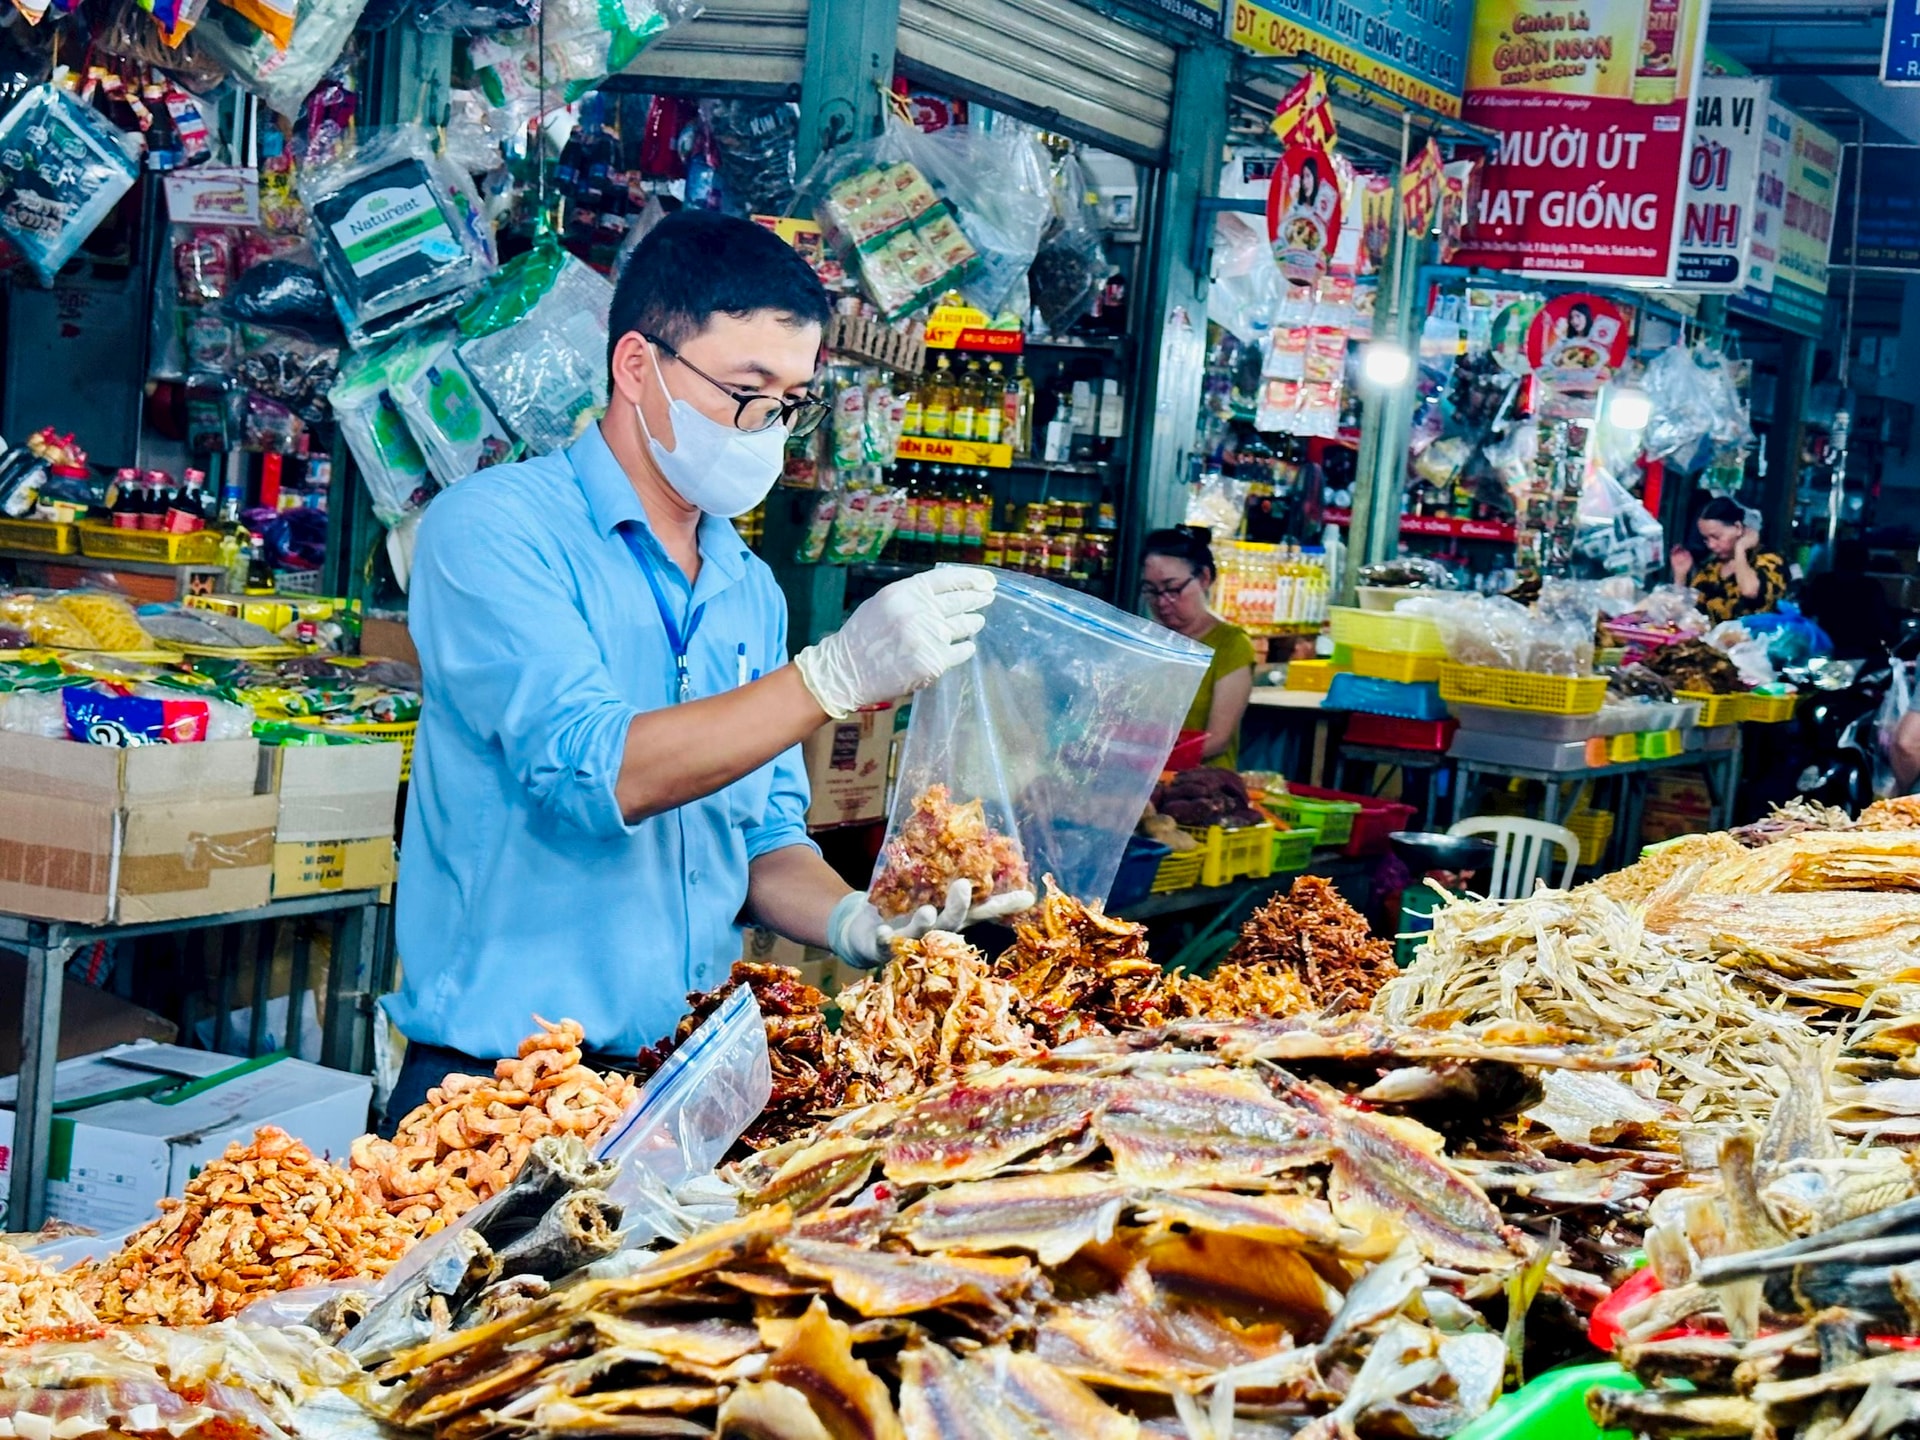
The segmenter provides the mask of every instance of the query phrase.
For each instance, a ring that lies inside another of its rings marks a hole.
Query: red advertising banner
[[[1597,280],[1658,281],[1671,278],[1677,247],[1694,91],[1698,83],[1706,0],[1479,0],[1469,58],[1462,118],[1501,136],[1482,173],[1479,201],[1457,263]]]

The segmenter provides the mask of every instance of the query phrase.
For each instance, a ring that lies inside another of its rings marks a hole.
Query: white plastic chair
[[[1454,836],[1487,835],[1494,838],[1495,850],[1488,871],[1486,897],[1492,899],[1520,898],[1531,892],[1536,877],[1554,863],[1547,847],[1557,845],[1566,857],[1557,888],[1566,889],[1572,885],[1580,854],[1580,842],[1574,832],[1561,825],[1526,818],[1502,816],[1476,816],[1452,824],[1447,833]]]

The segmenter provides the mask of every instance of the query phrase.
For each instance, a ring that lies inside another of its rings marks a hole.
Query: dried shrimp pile
[[[979,905],[991,897],[1031,889],[1031,880],[1017,839],[992,829],[979,799],[956,805],[945,785],[934,785],[914,797],[909,815],[885,845],[868,897],[883,916],[900,917],[929,905],[943,910],[951,882],[963,878],[972,884],[972,904]]]
[[[740,961],[735,963],[727,982],[712,991],[688,994],[689,1011],[670,1038],[640,1053],[636,1077],[644,1081],[743,984],[752,990],[765,1025],[772,1076],[772,1094],[760,1117],[742,1138],[751,1149],[781,1142],[815,1122],[819,1113],[840,1104],[848,1083],[847,1071],[836,1053],[824,1010],[828,997],[791,968]]]
[[[850,1075],[845,1099],[852,1105],[910,1094],[984,1067],[1036,1054],[1040,1047],[1019,1017],[1019,993],[995,974],[980,953],[958,936],[937,930],[916,941],[899,941],[885,970],[844,990],[838,998],[844,1014],[836,1048]]]
[[[400,1122],[392,1141],[364,1135],[351,1148],[351,1165],[360,1193],[422,1235],[433,1233],[507,1186],[539,1137],[574,1134],[590,1146],[611,1128],[638,1094],[638,1085],[625,1075],[603,1074],[582,1064],[583,1027],[568,1018],[555,1024],[536,1018],[542,1030],[521,1043],[517,1059],[498,1061],[494,1078],[451,1074]]]
[[[275,1127],[263,1127],[248,1146],[233,1145],[189,1182],[183,1197],[161,1200],[162,1215],[130,1236],[124,1248],[94,1269],[87,1282],[100,1320],[107,1323],[199,1324],[229,1318],[257,1297],[320,1282],[384,1274],[416,1236],[409,1227],[364,1199],[345,1170],[315,1158],[305,1146]]]
[[[77,1275],[57,1271],[51,1266],[6,1244],[0,1244],[0,1342],[8,1344],[74,1332],[93,1332],[99,1323],[92,1307],[77,1285]]]
[[[1397,975],[1392,944],[1373,935],[1366,921],[1325,878],[1304,874],[1295,880],[1287,896],[1278,896],[1253,914],[1243,929],[1241,939],[1228,957],[1228,964],[1266,963],[1286,968],[1299,980],[1314,1005],[1329,1006],[1347,995],[1369,1003],[1381,987]]]

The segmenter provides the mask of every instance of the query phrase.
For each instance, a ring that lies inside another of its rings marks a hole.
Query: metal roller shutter
[[[625,73],[639,80],[664,82],[662,89],[698,88],[713,92],[768,92],[796,90],[801,81],[807,43],[809,0],[712,0],[697,19],[673,30],[646,50]]]
[[[1164,159],[1176,56],[1175,47],[1071,0],[901,0],[898,52],[903,69],[932,83],[950,82],[960,94],[1025,112],[1037,122],[1153,164]]]

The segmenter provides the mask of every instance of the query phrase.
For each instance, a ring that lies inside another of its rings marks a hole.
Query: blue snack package
[[[210,720],[207,702],[193,699],[165,700],[125,695],[100,688],[75,686],[62,691],[68,738],[75,742],[124,748],[152,744],[204,742]]]
[[[43,283],[49,284],[138,179],[138,167],[127,151],[125,137],[97,112],[49,82],[28,90],[0,121],[0,232],[16,247]]]

